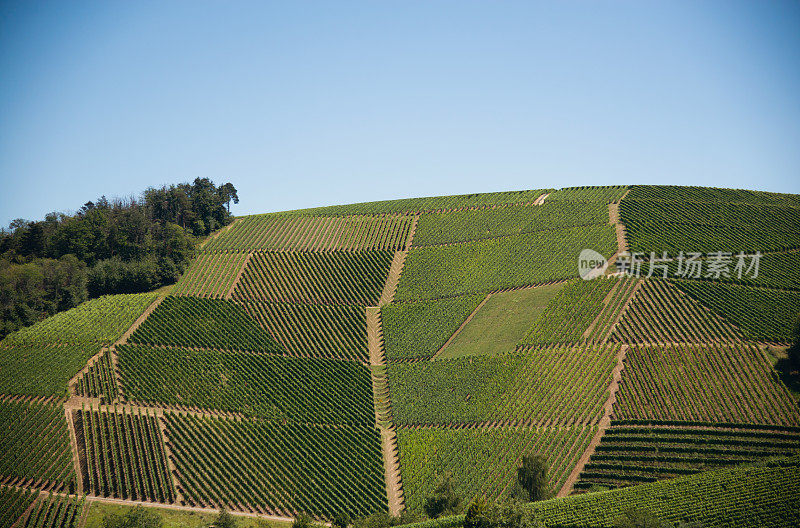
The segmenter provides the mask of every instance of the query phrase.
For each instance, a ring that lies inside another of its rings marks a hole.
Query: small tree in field
[[[433,519],[437,518],[444,513],[453,513],[460,503],[460,499],[454,491],[450,474],[445,476],[442,481],[434,491],[433,495],[429,496],[426,500],[424,505],[424,509],[427,515]]]
[[[236,528],[237,524],[236,519],[224,508],[222,508],[218,516],[212,524],[210,528]]]
[[[550,496],[548,473],[548,466],[545,458],[540,455],[529,455],[523,457],[522,466],[518,468],[517,477],[519,483],[526,492],[530,501],[537,501],[545,499]]]
[[[331,524],[332,528],[348,528],[351,524],[351,518],[349,514],[345,512],[341,512],[336,514],[333,519]]]

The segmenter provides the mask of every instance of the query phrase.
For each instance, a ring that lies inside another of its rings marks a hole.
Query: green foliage
[[[662,279],[647,279],[640,282],[640,287],[617,324],[611,336],[611,340],[629,343],[668,343],[672,342],[691,343],[712,343],[738,341],[743,339],[743,333],[693,299],[683,294],[668,282]]]
[[[8,334],[21,328],[35,323],[58,312],[75,307],[87,299],[86,282],[86,266],[72,255],[66,255],[57,260],[51,259],[33,259],[27,263],[19,264],[13,263],[9,260],[0,258],[0,341]]]
[[[469,423],[500,420],[547,421],[553,424],[569,424],[588,421],[601,415],[615,359],[616,347],[587,347],[580,349],[565,348],[532,350],[494,357],[478,356],[407,363],[394,363],[389,365],[388,374],[395,424],[423,424]]]
[[[212,524],[210,528],[236,528],[238,525],[235,518],[223,507],[220,511],[219,515]]]
[[[625,512],[614,521],[614,528],[672,528],[672,524],[663,522],[655,515],[651,512],[646,510],[630,509]]]
[[[280,353],[283,349],[269,334],[250,317],[242,306],[231,301],[223,300],[168,296],[133,334],[130,338],[130,342],[140,344],[181,346],[243,351],[271,352]]]
[[[583,186],[581,187],[573,187],[563,188],[552,193],[547,197],[545,203],[556,201],[585,202],[600,202],[605,204],[619,201],[628,189],[628,186]]]
[[[387,502],[379,432],[372,426],[350,426],[330,427],[311,424],[279,424],[258,420],[243,420],[215,419],[167,413],[165,419],[175,463],[180,474],[185,496],[190,500],[237,503],[247,508],[263,508],[281,512],[307,512],[314,515],[329,515],[331,511],[345,512],[354,517],[387,510]]]
[[[614,416],[621,419],[641,419],[720,422],[729,423],[800,425],[800,413],[794,400],[773,373],[772,366],[759,349],[752,345],[703,345],[699,346],[681,345],[631,347],[627,353],[623,378],[614,406]]]
[[[78,413],[75,417],[75,425],[80,450],[84,452],[87,471],[85,481],[86,489],[98,496],[132,500],[170,503],[174,502],[176,495],[168,467],[165,449],[156,417],[128,412],[102,412],[89,410]]]
[[[83,506],[83,502],[74,497],[65,497],[51,494],[46,497],[39,500],[28,513],[25,522],[18,525],[22,528],[78,528],[81,513]]]
[[[160,528],[164,525],[161,517],[155,512],[139,505],[130,510],[123,515],[114,513],[107,516],[103,519],[103,528]]]
[[[675,257],[680,251],[708,253],[716,251],[753,253],[757,250],[764,251],[778,251],[800,247],[800,209],[793,207],[728,203],[710,203],[643,201],[626,200],[620,204],[620,218],[626,227],[627,238],[631,252],[655,253],[660,256],[664,251]]]
[[[450,474],[444,476],[440,483],[429,497],[425,499],[424,507],[425,512],[430,518],[435,519],[446,513],[455,513],[460,503],[460,498],[454,490]]]
[[[332,528],[348,528],[352,524],[352,520],[349,514],[345,512],[340,512],[335,514],[332,520],[331,524]]]
[[[327,215],[331,216],[354,215],[366,215],[433,212],[444,210],[467,208],[484,208],[496,205],[533,203],[541,194],[552,192],[552,188],[542,190],[530,190],[459,195],[391,200],[322,207],[289,212],[300,215]]]
[[[686,202],[731,203],[790,206],[800,207],[800,196],[793,194],[787,194],[735,189],[726,189],[706,187],[680,186],[673,186],[663,185],[655,186],[633,185],[626,200],[649,200]]]
[[[109,403],[117,399],[118,395],[115,367],[112,361],[110,353],[106,351],[100,357],[97,361],[88,368],[86,373],[80,376],[75,387],[75,395],[101,399],[101,403]]]
[[[672,282],[680,289],[741,329],[747,337],[754,340],[787,343],[791,342],[793,325],[797,317],[800,304],[800,292],[742,286],[699,281],[676,280]]]
[[[483,299],[485,295],[479,294],[435,300],[405,303],[394,303],[381,307],[382,328],[385,340],[386,354],[390,361],[417,358],[429,358],[439,350]]]
[[[201,408],[235,412],[272,419],[335,424],[349,423],[370,424],[374,422],[372,384],[368,368],[358,363],[311,358],[282,357],[272,355],[126,345],[117,348],[124,392],[133,401],[197,406]]]
[[[63,407],[59,405],[19,402],[0,402],[0,475],[9,478],[16,478],[30,482],[40,479],[52,485],[54,490],[63,490],[74,492],[75,479],[70,448],[69,437]]]
[[[430,495],[442,475],[451,474],[454,490],[467,503],[480,498],[492,502],[507,497],[513,490],[520,458],[523,453],[536,451],[545,455],[552,474],[552,490],[558,491],[596,431],[595,427],[572,426],[547,428],[506,427],[465,429],[443,428],[398,429],[397,434],[404,494],[407,508],[411,511],[420,511],[426,497]]]
[[[39,493],[31,490],[15,487],[0,486],[0,526],[12,526],[14,523],[33,502],[38,497]]]
[[[569,283],[554,296],[536,320],[521,343],[525,345],[532,345],[556,343],[582,343],[584,333],[600,313],[604,306],[603,301],[608,294],[617,284],[617,279],[608,279],[602,278],[588,281],[578,280]]]
[[[322,357],[336,359],[358,360],[367,363],[369,359],[366,331],[366,318],[364,308],[359,306],[331,306],[321,305],[257,302],[241,302],[241,306],[284,346],[289,354],[300,356]]]
[[[510,288],[576,277],[578,273],[578,255],[584,248],[592,248],[609,257],[616,249],[616,237],[614,227],[608,224],[559,229],[510,236],[503,238],[468,242],[445,246],[415,248],[410,251],[395,296],[396,300],[426,299]]]
[[[343,218],[335,217],[307,217],[281,214],[250,215],[239,220],[204,246],[204,251],[221,252],[284,250],[304,251],[319,250],[400,250],[405,247],[413,221],[411,216],[356,216]]]
[[[100,345],[83,344],[75,345],[70,344],[60,345],[24,344],[20,345],[0,345],[0,393],[8,395],[22,395],[52,397],[66,397],[68,393],[68,381],[83,368],[89,358],[99,351]]]
[[[190,295],[199,297],[224,298],[232,287],[237,276],[247,259],[247,253],[201,253],[192,263],[171,291],[172,295]]]
[[[607,206],[599,202],[591,202],[577,206],[570,202],[546,202],[542,205],[506,206],[490,209],[451,211],[423,214],[420,219],[414,237],[413,245],[417,247],[451,243],[490,238],[568,227],[608,223],[609,215]]]
[[[719,468],[758,461],[774,457],[800,454],[800,428],[766,425],[759,428],[742,425],[705,427],[691,423],[668,425],[654,425],[632,421],[622,422],[612,422],[611,427],[607,429],[590,460],[581,473],[580,481],[576,483],[575,489],[592,491],[595,486],[619,487],[672,478]]]
[[[232,296],[238,300],[260,300],[265,301],[374,306],[378,304],[394,255],[391,251],[342,251],[316,252],[259,252],[253,254]]]
[[[522,465],[517,470],[517,481],[527,493],[530,501],[537,501],[549,498],[551,494],[548,473],[548,466],[546,458],[539,454],[535,455],[526,455],[522,457]]]
[[[88,301],[73,309],[59,313],[34,325],[11,334],[4,339],[1,344],[6,347],[21,345],[37,345],[61,343],[68,344],[93,343],[110,344],[117,340],[135,321],[157,297],[151,294],[134,294],[132,295],[111,295]]]

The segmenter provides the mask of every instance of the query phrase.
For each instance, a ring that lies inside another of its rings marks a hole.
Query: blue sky
[[[99,196],[126,196],[152,186],[204,177],[237,185],[241,199],[237,214],[402,197],[580,185],[633,183],[690,184],[800,193],[800,2],[631,2],[458,2],[222,2],[202,1],[2,2],[0,10],[0,226],[17,217],[36,219],[51,211],[70,211]]]

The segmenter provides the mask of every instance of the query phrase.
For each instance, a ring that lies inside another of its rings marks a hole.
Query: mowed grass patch
[[[449,358],[477,355],[493,355],[514,350],[515,345],[524,337],[532,322],[536,320],[552,298],[565,286],[561,283],[501,293],[492,295],[438,357]]]

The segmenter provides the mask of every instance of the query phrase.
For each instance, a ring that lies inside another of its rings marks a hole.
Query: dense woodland
[[[52,212],[41,221],[13,220],[7,230],[0,229],[0,339],[16,329],[29,325],[57,312],[71,308],[90,298],[112,293],[133,293],[147,291],[176,282],[193,255],[197,239],[231,222],[230,202],[239,203],[237,192],[231,182],[218,186],[206,178],[197,178],[192,182],[147,189],[138,197],[109,200],[104,196],[95,201],[86,202],[75,214]]]

